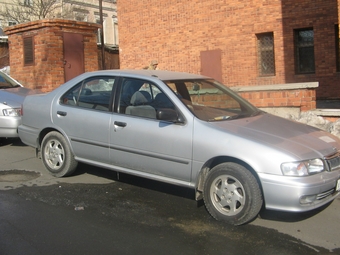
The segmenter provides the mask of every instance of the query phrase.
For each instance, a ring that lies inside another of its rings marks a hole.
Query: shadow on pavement
[[[157,181],[144,178],[123,173],[121,173],[111,170],[103,168],[93,166],[81,163],[79,163],[78,167],[73,176],[81,175],[85,173],[112,180],[139,187],[156,191],[173,195],[189,199],[194,200],[195,196],[195,192],[194,189],[179,186]]]
[[[188,199],[195,200],[195,190],[190,188],[178,186],[166,183],[156,181],[118,172],[85,164],[80,163],[76,171],[72,176],[80,175],[85,173],[108,179],[137,187],[155,191]],[[268,210],[264,208],[260,211],[259,217],[264,220],[267,220],[283,222],[297,222],[305,220],[314,216],[327,208],[332,202],[331,202],[321,207],[312,211],[304,212],[284,212],[280,211]],[[204,206],[204,201],[200,199],[197,203],[197,207]]]
[[[22,141],[18,138],[0,138],[0,147],[3,146],[9,146],[7,145],[13,146],[20,147],[24,146],[26,146],[24,147],[28,146],[21,142]]]

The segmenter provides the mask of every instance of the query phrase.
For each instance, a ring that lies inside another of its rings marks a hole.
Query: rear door
[[[105,163],[109,163],[109,148],[110,126],[112,114],[111,110],[112,100],[115,77],[100,77],[96,76],[85,80],[77,84],[53,104],[52,113],[53,122],[62,129],[69,139],[74,152],[75,156],[89,161],[93,161]]]

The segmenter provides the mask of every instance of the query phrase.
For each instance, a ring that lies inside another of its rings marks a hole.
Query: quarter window
[[[304,29],[296,30],[294,31],[295,47],[295,63],[296,73],[298,74],[311,73],[315,73],[315,69],[314,46],[314,32],[312,28],[308,29]]]
[[[274,46],[274,40],[273,33],[267,33],[263,34],[258,34],[257,37],[258,60],[258,71],[260,76],[270,76],[275,75],[275,67]]]

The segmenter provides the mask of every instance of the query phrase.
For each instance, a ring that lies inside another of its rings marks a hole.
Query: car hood
[[[28,95],[36,94],[42,92],[39,90],[34,90],[22,87],[18,87],[16,88],[4,89],[0,90],[0,104],[7,105],[13,107],[20,107],[23,102],[25,97]]]
[[[219,129],[223,129],[223,131],[237,136],[257,143],[272,147],[280,151],[284,151],[292,156],[302,159],[320,157],[331,155],[340,150],[340,139],[337,137],[327,132],[305,124],[300,123],[265,113],[262,113],[257,116],[248,118],[217,122],[211,122]]]

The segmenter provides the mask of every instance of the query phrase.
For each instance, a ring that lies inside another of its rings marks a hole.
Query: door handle
[[[61,111],[57,111],[57,114],[61,116],[66,116],[67,114],[67,112]]]
[[[114,121],[114,125],[122,127],[124,127],[128,124],[124,122]]]

